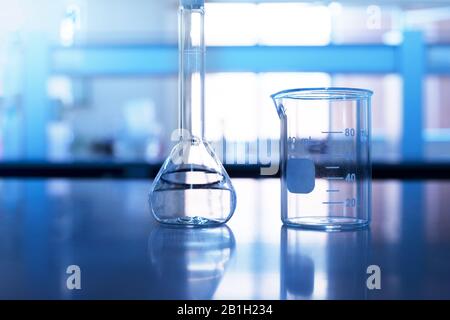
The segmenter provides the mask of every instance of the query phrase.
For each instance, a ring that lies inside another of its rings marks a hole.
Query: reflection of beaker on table
[[[159,299],[212,299],[234,251],[235,241],[232,231],[226,226],[215,228],[193,229],[171,228],[156,226],[149,238],[149,254],[154,276],[153,283],[154,295]]]
[[[281,266],[280,299],[365,299],[367,295],[366,282],[367,278],[366,269],[368,265],[368,256],[369,230],[364,230],[349,232],[334,232],[330,233],[298,229],[283,226],[281,233]]]

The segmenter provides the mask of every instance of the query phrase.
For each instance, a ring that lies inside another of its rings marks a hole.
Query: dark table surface
[[[301,230],[282,227],[280,217],[279,181],[275,179],[254,180],[250,179],[233,179],[238,196],[238,206],[234,216],[227,226],[211,229],[177,229],[161,227],[154,222],[148,211],[147,194],[151,182],[142,180],[4,180],[0,181],[0,299],[121,299],[347,299],[450,298],[450,181],[373,181],[373,221],[369,230],[334,233]],[[369,290],[366,285],[368,265],[378,265],[381,271],[381,290]],[[72,265],[80,266],[81,273],[81,290],[69,290],[66,285],[68,277],[67,268]]]

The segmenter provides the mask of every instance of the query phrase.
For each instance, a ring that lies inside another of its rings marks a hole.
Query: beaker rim
[[[319,87],[315,88],[301,88],[289,89],[281,91],[270,96],[274,100],[282,98],[302,100],[358,100],[370,98],[373,94],[373,91],[366,89],[357,88],[339,87]]]

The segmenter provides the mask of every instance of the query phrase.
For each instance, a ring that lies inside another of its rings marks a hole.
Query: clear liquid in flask
[[[152,211],[156,219],[161,223],[192,226],[211,226],[224,223],[229,220],[235,209],[236,203],[235,192],[228,175],[208,144],[202,141],[179,141],[161,169],[153,185],[150,195],[150,202]]]

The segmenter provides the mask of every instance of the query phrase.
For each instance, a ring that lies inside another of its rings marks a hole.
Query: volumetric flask
[[[347,230],[368,227],[370,220],[371,176],[370,143],[370,118],[370,101],[373,93],[368,90],[348,88],[306,88],[281,91],[272,95],[281,123],[280,153],[281,171],[281,217],[284,224],[294,226],[324,230]]]
[[[205,71],[204,64],[205,54],[204,31],[204,0],[180,0],[179,13],[179,127],[177,135],[178,141],[163,165],[154,181],[150,192],[149,203],[153,215],[160,223],[195,227],[216,226],[227,222],[233,215],[236,205],[236,195],[230,179],[223,166],[204,136],[204,85]]]

